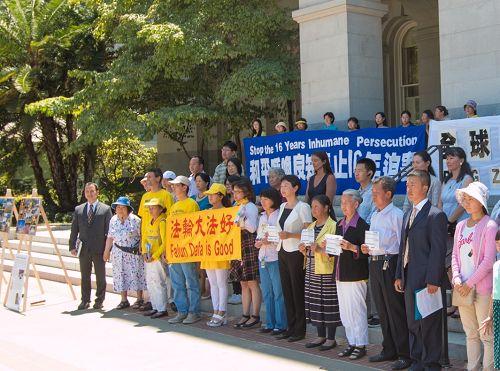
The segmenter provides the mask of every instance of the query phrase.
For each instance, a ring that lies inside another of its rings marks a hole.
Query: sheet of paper
[[[312,245],[315,241],[314,230],[312,229],[303,229],[301,233],[301,242],[308,246]]]
[[[326,253],[330,255],[335,255],[337,256],[341,254],[342,250],[340,243],[342,240],[342,236],[330,234],[326,234],[325,236],[326,246]]]
[[[443,308],[443,304],[441,292],[441,288],[439,288],[434,294],[430,294],[426,288],[416,292],[416,304],[419,311],[423,319],[424,318],[437,311]]]
[[[268,240],[270,242],[279,242],[280,239],[279,238],[278,232],[276,226],[269,226],[269,225],[267,226]]]
[[[365,244],[368,245],[370,255],[381,255],[385,253],[385,251],[384,250],[380,248],[379,237],[379,232],[377,231],[365,231]]]

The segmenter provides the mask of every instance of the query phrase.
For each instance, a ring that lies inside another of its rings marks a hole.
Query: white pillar
[[[362,122],[373,121],[373,116],[376,111],[383,111],[384,105],[382,35],[381,17],[387,13],[387,6],[378,0],[300,0],[300,8],[292,13],[294,20],[300,24],[301,78],[302,114],[312,123],[322,122],[323,114],[330,110],[336,115],[336,121],[345,121],[350,116],[356,116]]]
[[[483,116],[500,114],[500,0],[439,0],[439,20],[441,83],[441,94],[442,102],[449,110],[452,118],[464,118],[463,105],[467,99],[474,99],[478,104],[478,115]]]

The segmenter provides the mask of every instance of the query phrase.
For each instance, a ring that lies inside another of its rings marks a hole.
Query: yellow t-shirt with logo
[[[159,260],[161,256],[166,250],[166,218],[164,214],[161,214],[153,223],[149,222],[144,228],[144,243],[142,247],[142,253],[145,254],[147,253],[147,246],[150,245],[150,253],[153,261]]]
[[[142,196],[140,204],[137,215],[141,218],[141,246],[144,248],[145,241],[144,236],[145,236],[146,228],[151,222],[151,216],[149,212],[148,207],[144,206],[146,202],[154,198],[158,198],[162,200],[166,208],[165,217],[168,216],[173,203],[173,197],[169,192],[164,189],[154,192],[147,192]]]
[[[196,212],[200,210],[197,202],[191,198],[186,198],[186,199],[175,202],[170,209],[169,217],[171,215],[175,215],[187,213]]]

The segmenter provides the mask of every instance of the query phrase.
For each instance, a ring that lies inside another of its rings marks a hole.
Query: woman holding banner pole
[[[260,323],[261,292],[258,280],[259,275],[258,266],[258,250],[255,246],[255,241],[258,222],[258,209],[255,203],[255,196],[253,192],[252,185],[248,179],[243,179],[233,185],[233,191],[234,198],[236,203],[240,208],[234,222],[240,226],[241,230],[241,244],[242,256],[241,260],[242,272],[241,280],[242,292],[242,318],[233,326],[236,328],[252,328]],[[250,306],[252,305],[253,313],[250,317]]]
[[[207,324],[210,327],[219,327],[227,323],[227,319],[226,315],[228,290],[227,282],[230,265],[230,261],[211,262],[207,261],[202,261],[201,268],[205,270],[209,281],[214,314],[211,319]],[[208,196],[209,201],[212,206],[212,209],[218,209],[231,206],[230,202],[226,194],[226,189],[224,185],[216,183],[212,183],[210,189],[203,193]]]

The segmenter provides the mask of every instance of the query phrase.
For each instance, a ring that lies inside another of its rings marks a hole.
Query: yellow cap
[[[165,208],[165,206],[162,200],[158,198],[152,198],[144,203],[144,206],[148,207],[151,206],[160,206],[161,208]]]
[[[224,185],[219,183],[213,183],[208,190],[204,192],[205,195],[216,194],[220,193],[225,196],[226,194],[226,189]]]

